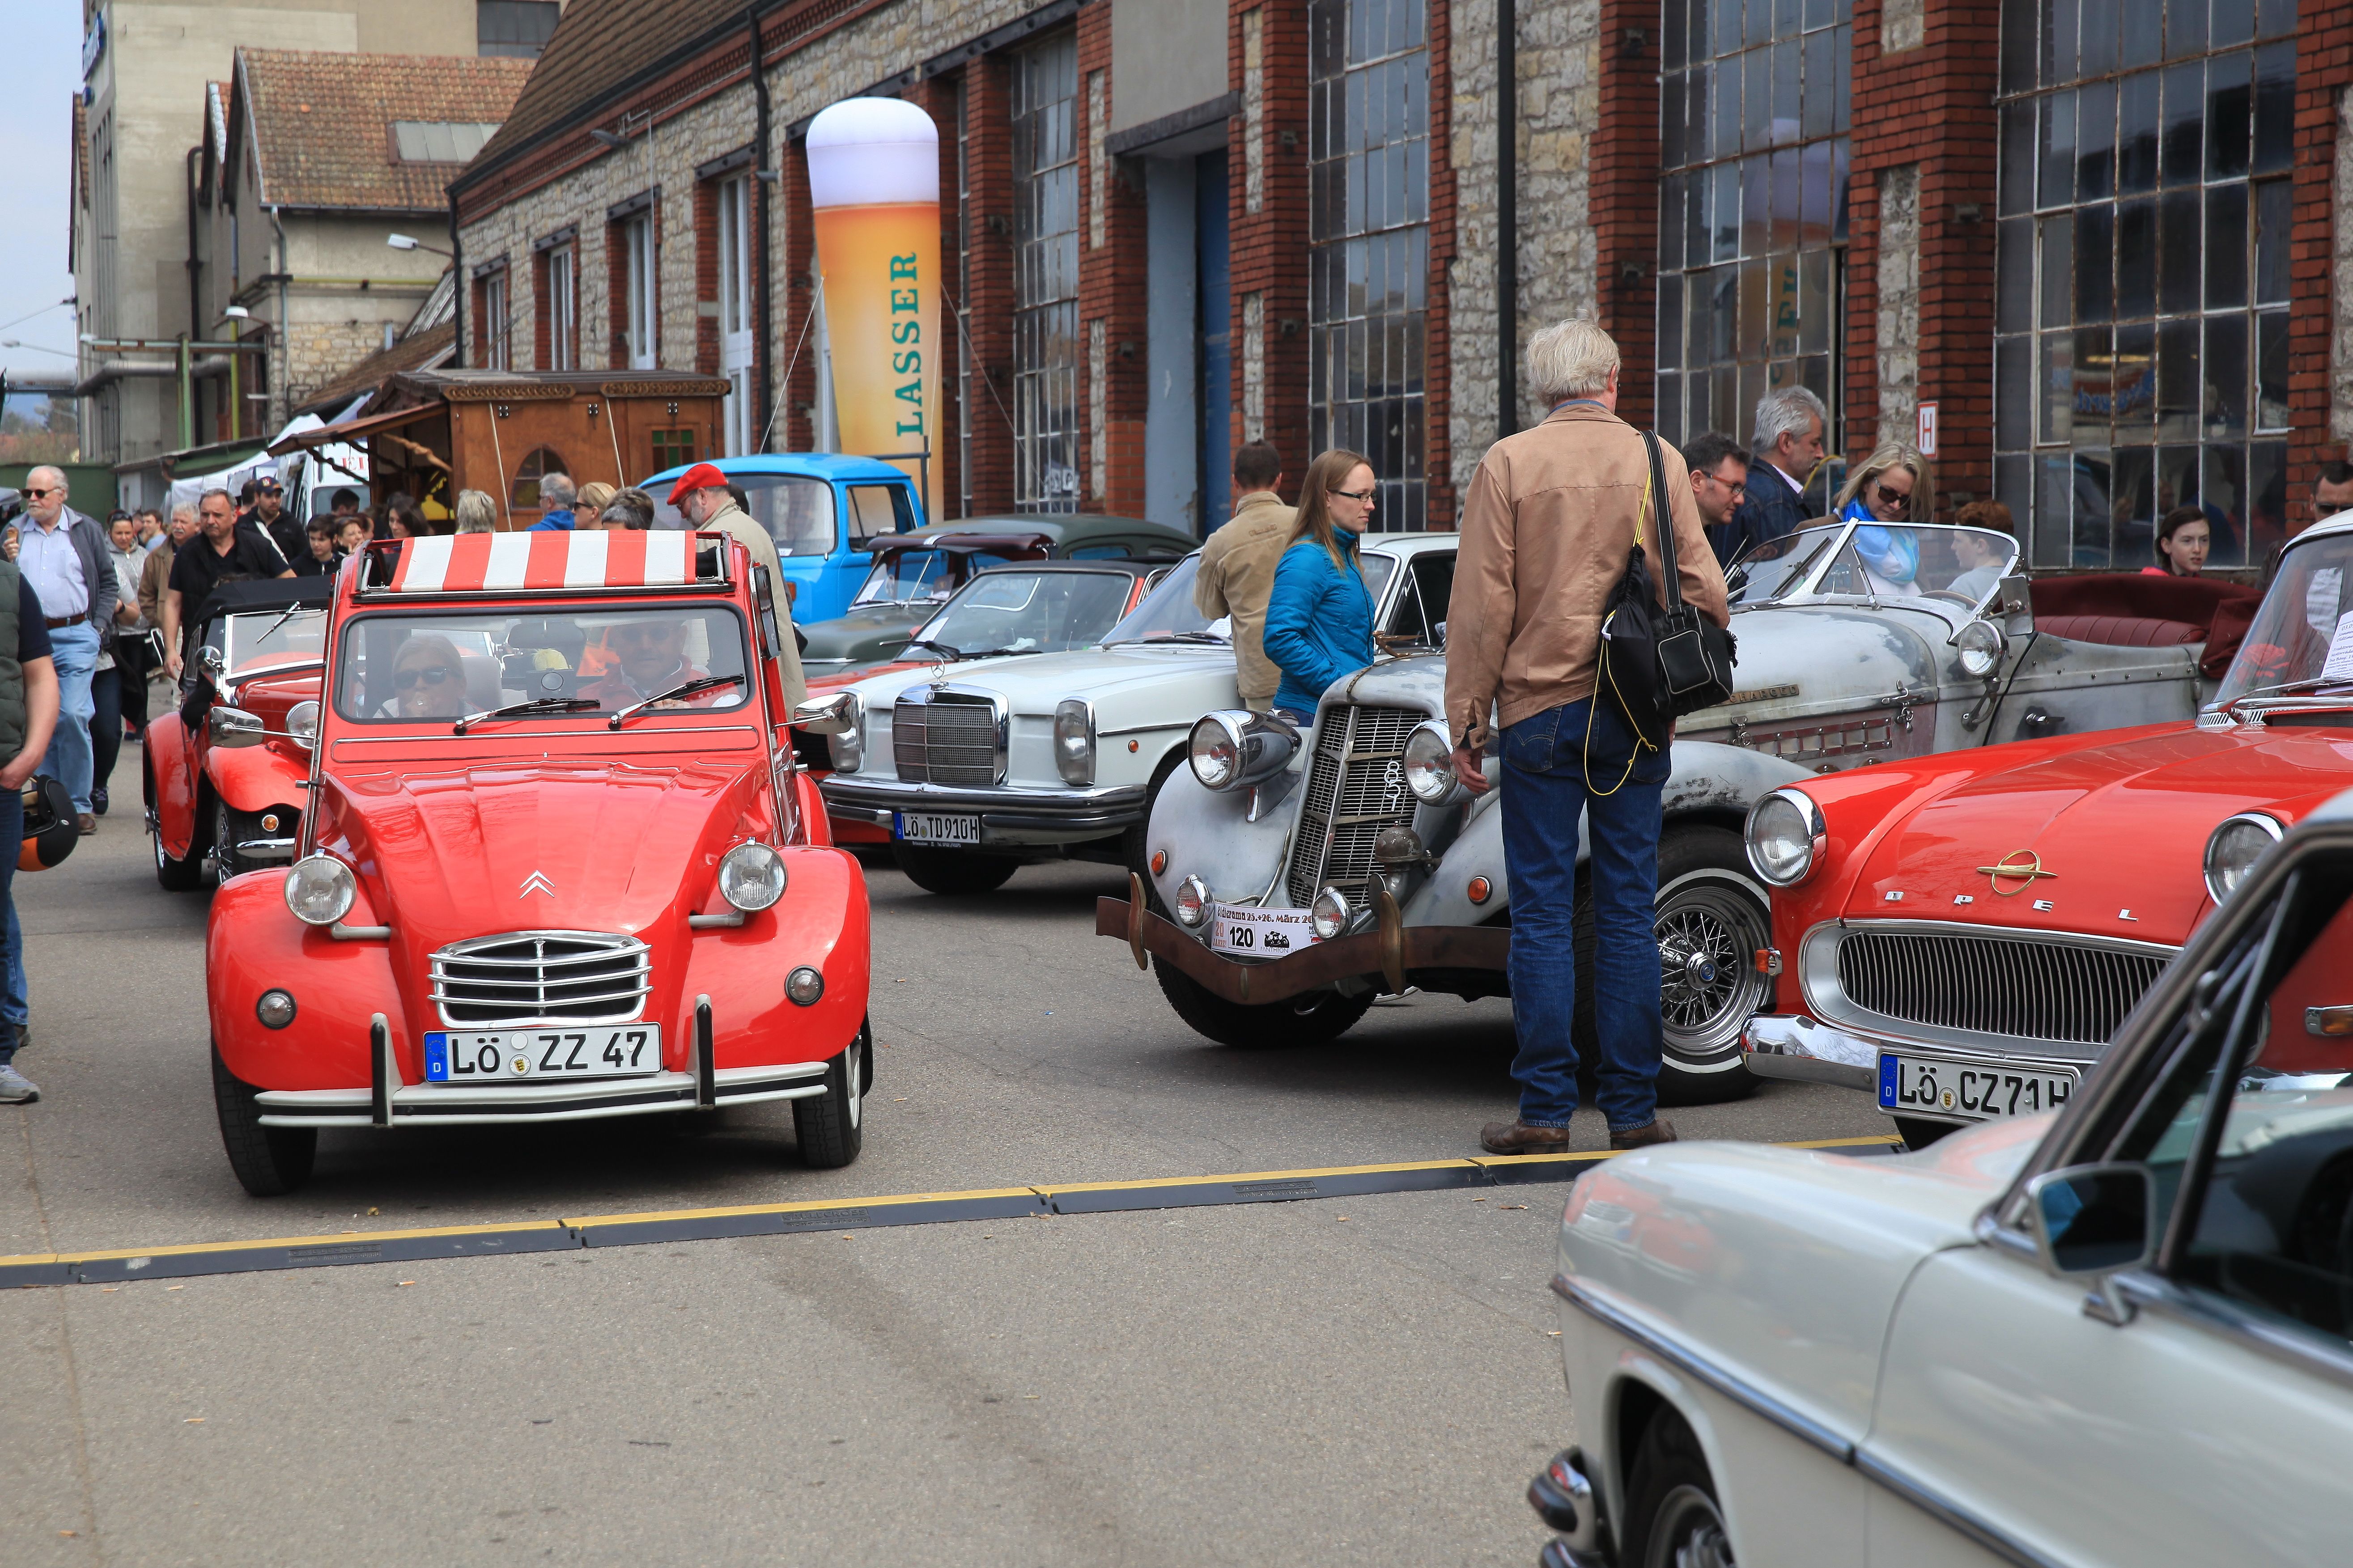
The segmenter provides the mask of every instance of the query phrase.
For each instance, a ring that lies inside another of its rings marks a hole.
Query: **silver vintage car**
[[[1730,702],[1685,719],[1672,750],[1655,910],[1666,1030],[1661,1094],[1671,1104],[1735,1098],[1751,1088],[1739,1045],[1743,1023],[1775,1002],[1767,897],[1743,851],[1744,814],[1764,794],[1812,774],[2016,738],[2189,718],[2208,689],[2209,628],[2244,626],[2232,607],[2255,595],[2236,584],[2115,574],[2034,583],[2019,574],[2016,542],[2000,533],[1943,526],[1883,529],[1828,521],[1762,546],[1733,572],[1737,689]],[[1194,727],[1188,760],[1156,796],[1131,900],[1100,901],[1097,931],[1126,941],[1186,1021],[1210,1039],[1239,1046],[1337,1037],[1382,993],[1415,987],[1467,997],[1505,994],[1510,897],[1496,790],[1473,798],[1451,774],[1440,653],[1385,661],[1334,683],[1304,733],[1267,716],[1217,711]],[[1590,1040],[1589,1008],[1580,1005],[1577,1036]],[[1580,960],[1590,952],[1589,925],[1580,922]]]

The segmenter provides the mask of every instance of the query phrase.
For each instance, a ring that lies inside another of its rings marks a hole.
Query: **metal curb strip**
[[[0,1289],[99,1283],[540,1252],[969,1221],[1085,1215],[1551,1183],[1570,1180],[1609,1152],[1502,1156],[1121,1182],[1052,1184],[857,1199],[621,1214],[514,1224],[428,1228],[0,1258]],[[1780,1147],[1876,1152],[1898,1142],[1884,1136],[1793,1142]]]

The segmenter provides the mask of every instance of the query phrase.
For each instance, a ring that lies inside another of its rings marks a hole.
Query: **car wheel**
[[[192,844],[190,856],[185,859],[172,858],[162,845],[160,821],[151,830],[151,842],[156,875],[160,886],[166,890],[175,891],[194,890],[201,885],[202,856],[196,846]]]
[[[1375,1000],[1371,992],[1351,998],[1335,991],[1310,992],[1281,1002],[1260,1005],[1240,1005],[1219,996],[1155,954],[1152,968],[1164,994],[1181,1019],[1200,1035],[1224,1046],[1247,1049],[1329,1044],[1360,1020]]]
[[[932,894],[951,896],[986,893],[1004,884],[1018,868],[1018,862],[1009,857],[991,856],[960,850],[896,844],[892,847],[897,866],[916,886]]]
[[[216,879],[223,882],[245,871],[256,868],[257,863],[246,860],[237,854],[235,846],[255,834],[256,824],[251,815],[237,811],[216,796],[213,836],[214,856]]]
[[[867,1061],[871,1050],[871,1021],[863,1023],[854,1041],[828,1065],[824,1079],[825,1095],[792,1100],[795,1129],[802,1163],[814,1169],[840,1168],[855,1162],[862,1147],[862,1106],[871,1074]]]
[[[1662,1409],[1648,1426],[1628,1476],[1628,1526],[1619,1562],[1630,1568],[1735,1568],[1736,1559],[1705,1458],[1687,1424],[1671,1410]]]
[[[256,1089],[235,1077],[227,1068],[216,1046],[211,1058],[217,1117],[225,1147],[234,1173],[251,1196],[265,1197],[282,1195],[304,1184],[312,1171],[317,1143],[316,1129],[267,1127],[260,1124]]]
[[[1719,827],[1695,825],[1670,828],[1661,843],[1653,927],[1660,964],[1663,1055],[1658,1083],[1658,1100],[1666,1105],[1707,1104],[1745,1098],[1757,1085],[1743,1063],[1740,1043],[1744,1024],[1765,1005],[1769,983],[1754,970],[1753,953],[1770,943],[1769,903],[1748,867],[1739,834]],[[1580,874],[1574,929],[1579,977],[1594,973],[1595,943],[1588,879]],[[1589,989],[1580,983],[1573,1035],[1582,1062],[1599,1059]]]
[[[1896,1131],[1902,1138],[1906,1150],[1915,1152],[1925,1149],[1960,1129],[1954,1124],[1917,1118],[1897,1117],[1893,1119]]]

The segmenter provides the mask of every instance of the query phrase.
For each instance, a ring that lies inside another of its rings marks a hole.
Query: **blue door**
[[[1200,421],[1198,442],[1202,531],[1205,535],[1229,515],[1230,476],[1231,357],[1227,152],[1220,150],[1198,156],[1195,174],[1198,342],[1196,363],[1199,380],[1196,403]]]

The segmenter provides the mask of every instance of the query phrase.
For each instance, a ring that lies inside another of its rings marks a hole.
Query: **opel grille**
[[[1418,803],[1403,779],[1402,753],[1408,735],[1430,715],[1415,709],[1335,704],[1323,711],[1309,765],[1287,888],[1294,907],[1309,906],[1322,887],[1331,885],[1348,892],[1362,892],[1373,874],[1375,840],[1384,827],[1410,824]]]
[[[1835,958],[1838,984],[1850,1003],[1876,1017],[1998,1041],[2031,1041],[2086,1045],[2105,1045],[2162,972],[2168,960],[2147,952],[1989,935],[1855,929],[1840,934]]]
[[[995,705],[988,698],[920,686],[901,694],[892,710],[892,734],[895,770],[901,781],[960,785],[991,785],[1003,782],[1004,767]]]
[[[445,1024],[452,1027],[491,1027],[554,1022],[612,1023],[636,1020],[650,989],[650,968],[648,945],[634,938],[617,934],[570,931],[526,931],[472,939],[449,944],[432,954],[432,994]]]

